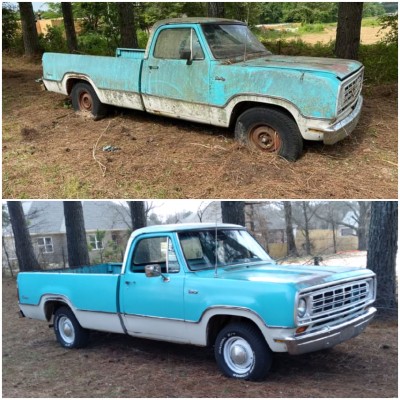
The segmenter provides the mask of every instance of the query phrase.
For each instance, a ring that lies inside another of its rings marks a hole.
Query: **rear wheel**
[[[99,119],[105,116],[107,112],[107,107],[102,103],[100,101],[94,90],[90,84],[82,82],[75,84],[71,93],[72,103],[74,110],[86,113],[90,113],[95,119]]]
[[[68,348],[80,348],[86,346],[89,338],[89,333],[87,329],[82,328],[72,311],[67,307],[61,307],[55,312],[54,319],[54,330],[58,341],[63,347]]]
[[[247,380],[261,380],[266,377],[270,369],[272,361],[272,353],[262,335],[256,327],[250,324],[244,323],[232,323],[223,328],[217,337],[215,344],[215,357],[218,365],[222,372],[228,377]]]
[[[276,154],[290,161],[295,161],[301,156],[303,148],[303,139],[296,123],[290,116],[278,110],[259,107],[249,109],[240,115],[236,123],[235,132],[235,138],[253,149]]]

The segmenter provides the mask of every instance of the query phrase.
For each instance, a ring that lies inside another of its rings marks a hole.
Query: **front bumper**
[[[327,326],[316,332],[302,334],[291,337],[284,338],[282,341],[286,344],[288,353],[293,354],[301,354],[320,350],[333,347],[334,346],[358,335],[363,331],[372,319],[377,311],[374,307],[369,307],[364,313],[353,319],[332,327]]]
[[[327,145],[332,145],[345,138],[349,136],[354,130],[359,121],[361,113],[363,102],[363,98],[364,97],[360,96],[353,110],[347,117],[340,121],[324,129],[323,142]]]

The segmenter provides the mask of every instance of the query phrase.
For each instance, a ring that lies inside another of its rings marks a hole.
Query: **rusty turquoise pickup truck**
[[[146,50],[117,49],[115,57],[105,57],[47,53],[43,54],[43,83],[48,90],[71,96],[74,109],[92,114],[96,118],[104,116],[108,105],[146,111],[150,113],[234,129],[236,139],[254,149],[274,153],[292,162],[301,156],[303,148],[303,139],[333,144],[350,135],[357,124],[360,116],[363,100],[361,96],[364,68],[358,61],[322,58],[279,56],[271,54],[255,37],[244,23],[231,20],[203,18],[185,18],[160,21],[153,28]]]
[[[135,230],[129,240],[123,262],[49,271],[19,273],[17,278],[19,305],[22,316],[47,321],[53,325],[58,342],[65,348],[79,348],[87,344],[90,330],[104,331],[163,341],[213,347],[217,364],[225,376],[247,380],[260,380],[265,378],[270,368],[273,352],[286,352],[290,354],[302,354],[332,347],[361,333],[373,317],[377,309],[371,306],[375,299],[376,287],[375,273],[365,268],[325,267],[293,265],[277,265],[243,227],[229,224],[179,224],[154,226]]]

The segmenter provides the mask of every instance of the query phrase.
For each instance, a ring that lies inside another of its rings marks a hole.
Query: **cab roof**
[[[229,24],[246,25],[245,23],[237,20],[226,19],[222,18],[198,17],[189,17],[185,18],[173,18],[161,20],[155,23],[152,30],[156,30],[159,27],[164,25],[177,24],[202,24],[200,25],[207,24]]]
[[[244,227],[239,225],[220,223],[184,223],[180,224],[175,224],[155,225],[142,228],[135,230],[131,235],[136,236],[143,234],[150,233],[162,233],[175,232],[195,230],[210,229],[215,229],[216,227],[219,229],[244,229]]]

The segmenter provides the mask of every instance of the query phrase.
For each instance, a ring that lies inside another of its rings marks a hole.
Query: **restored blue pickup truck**
[[[234,127],[236,139],[252,148],[275,153],[291,161],[298,159],[302,153],[303,139],[333,144],[349,135],[354,129],[359,119],[363,101],[361,94],[364,68],[358,61],[322,58],[281,56],[271,55],[242,22],[222,19],[202,18],[186,18],[161,21],[154,26],[146,50],[117,49],[115,58],[80,55],[45,53],[43,57],[43,83],[48,90],[71,96],[75,110],[89,112],[95,117],[105,116],[107,105],[111,105],[146,111],[152,113],[224,127]]]
[[[216,361],[222,372],[229,377],[253,380],[263,379],[269,371],[273,352],[304,353],[332,347],[359,334],[372,319],[377,309],[370,306],[375,301],[376,283],[374,272],[364,268],[300,266],[296,265],[284,266],[276,264],[244,228],[236,225],[183,224],[175,225],[153,226],[137,230],[131,235],[122,264],[108,264],[61,270],[19,273],[17,278],[19,306],[23,316],[46,321],[53,321],[56,337],[60,344],[68,349],[82,347],[87,343],[89,330],[123,333],[138,337],[203,346],[214,346]]]

